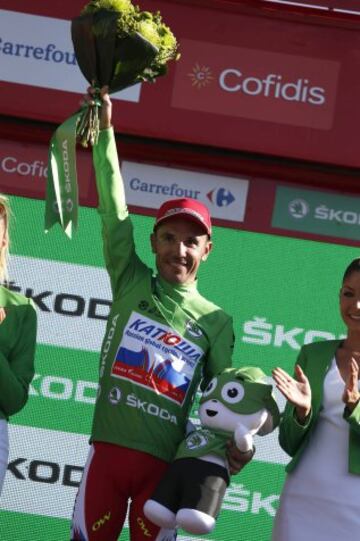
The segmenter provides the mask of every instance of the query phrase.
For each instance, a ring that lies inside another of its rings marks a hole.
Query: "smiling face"
[[[340,293],[340,312],[343,320],[349,331],[354,331],[360,333],[360,271],[354,271],[345,278]]]
[[[174,217],[161,223],[151,237],[152,252],[156,255],[156,264],[160,276],[170,283],[175,284],[187,284],[193,282],[196,278],[197,272],[201,262],[206,260],[212,248],[212,244],[204,230],[200,225],[192,221]]]

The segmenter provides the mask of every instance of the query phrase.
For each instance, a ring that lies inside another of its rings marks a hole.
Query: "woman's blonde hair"
[[[4,223],[5,229],[5,237],[6,243],[4,247],[0,247],[0,281],[2,282],[8,280],[8,268],[9,246],[9,223],[11,214],[8,199],[4,196],[0,194],[0,220]]]

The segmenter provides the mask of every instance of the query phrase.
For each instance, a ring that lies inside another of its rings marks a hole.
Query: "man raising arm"
[[[111,101],[104,87],[102,91],[101,130],[98,143],[94,148],[94,162],[99,200],[99,211],[102,222],[105,263],[110,277],[113,301],[100,356],[99,392],[95,407],[89,455],[75,505],[72,529],[72,540],[116,541],[122,529],[130,499],[129,520],[131,541],[142,541],[151,538],[160,541],[162,532],[143,515],[143,506],[165,471],[185,433],[187,420],[199,383],[205,384],[218,372],[231,365],[233,342],[233,327],[231,318],[218,307],[201,296],[197,289],[197,274],[199,267],[208,257],[212,248],[210,215],[207,208],[199,201],[192,199],[178,199],[165,202],[158,211],[150,241],[157,268],[156,274],[140,260],[135,251],[132,224],[128,213],[111,122]],[[245,464],[252,456],[241,457],[231,450],[230,462],[239,470],[236,459]]]

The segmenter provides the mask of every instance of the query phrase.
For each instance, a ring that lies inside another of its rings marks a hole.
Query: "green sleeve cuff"
[[[360,400],[352,412],[346,407],[344,408],[343,417],[350,425],[359,429],[360,431]]]
[[[99,131],[99,136],[98,143],[99,145],[99,142],[105,142],[105,143],[111,140],[114,136],[114,129],[112,125],[111,127],[103,129]]]
[[[311,422],[313,415],[312,410],[311,408],[310,412],[303,423],[300,422],[297,416],[295,407],[293,407],[293,414],[292,412],[293,419],[296,425],[301,429],[302,429],[306,430],[309,426],[311,423]]]

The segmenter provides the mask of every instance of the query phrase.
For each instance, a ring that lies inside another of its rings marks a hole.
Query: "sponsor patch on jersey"
[[[170,327],[158,323],[134,311],[130,317],[125,327],[122,339],[117,351],[111,372],[112,376],[131,381],[149,389],[180,405],[184,402],[196,368],[204,354],[203,350],[179,334]]]
[[[189,320],[186,325],[186,329],[189,334],[193,337],[195,338],[199,338],[203,335],[203,331],[201,329],[196,323],[195,321],[191,320]]]
[[[211,438],[211,434],[209,431],[205,430],[199,430],[192,433],[188,436],[187,437],[185,442],[186,446],[187,449],[191,450],[195,450],[206,446],[209,442]],[[214,437],[212,434],[212,438]]]

